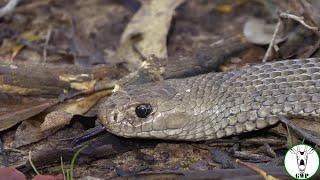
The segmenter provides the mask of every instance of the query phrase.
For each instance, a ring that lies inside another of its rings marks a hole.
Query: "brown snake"
[[[149,83],[137,86],[129,86],[114,93],[111,97],[104,99],[99,108],[99,118],[108,131],[120,136],[131,137],[196,141],[214,139],[265,128],[278,122],[279,115],[306,117],[319,121],[320,113],[320,59],[305,59],[301,60],[288,60],[255,65],[231,72],[209,73],[188,78],[167,80],[156,83]]]

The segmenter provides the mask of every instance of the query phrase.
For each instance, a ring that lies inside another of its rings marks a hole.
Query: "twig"
[[[31,49],[36,51],[43,52],[44,45],[41,44],[41,45],[34,42],[29,41],[25,39],[18,37],[15,38],[18,43],[23,45]],[[48,44],[46,48],[47,50],[47,52],[54,54],[67,55],[67,56],[72,54],[67,50],[61,49],[51,46]]]
[[[234,151],[234,157],[242,159],[245,159],[256,162],[270,162],[272,159],[270,157],[263,155],[259,154],[255,154],[247,152],[239,151]]]
[[[42,0],[40,1],[32,1],[32,3],[26,3],[22,6],[18,7],[16,10],[16,12],[24,12],[33,11],[38,8],[44,6],[48,5],[49,4],[53,1],[55,0]]]
[[[48,30],[45,38],[45,42],[43,50],[43,56],[45,63],[47,60],[47,52],[48,46],[50,39],[52,31],[52,26],[50,26]]]
[[[276,158],[277,156],[275,152],[270,146],[269,144],[265,143],[262,147],[261,145],[258,149],[258,152],[264,153],[266,155],[272,158]]]
[[[318,35],[319,33],[319,28],[314,26],[311,26],[306,23],[305,22],[303,17],[302,17],[287,13],[281,13],[279,19],[272,37],[271,41],[269,45],[266,53],[262,61],[262,62],[266,62],[271,55],[271,51],[275,44],[275,40],[280,28],[281,22],[282,24],[282,19],[291,19],[298,22],[305,27],[310,30],[315,31]]]
[[[26,155],[27,153],[26,152],[15,148],[7,147],[6,146],[6,150],[9,151],[17,153],[22,153],[20,154]]]
[[[12,13],[15,9],[15,8],[21,0],[10,0],[5,6],[0,9],[0,18],[1,18],[6,15]]]
[[[315,11],[312,5],[308,1],[304,0],[299,0],[300,3],[304,11],[303,14],[305,14],[306,18],[307,19],[308,19],[310,24],[313,26],[318,28],[318,31],[315,31],[315,32],[319,38],[318,40],[313,47],[303,54],[302,58],[306,58],[309,57],[319,49],[320,45],[320,35],[319,26],[320,21],[319,17]]]
[[[263,59],[262,62],[266,62],[271,55],[271,51],[275,43],[275,40],[280,28],[281,22],[283,20],[279,19],[274,32],[270,43],[267,50],[266,54],[265,54]]]
[[[316,12],[314,8],[311,4],[309,4],[311,3],[305,0],[299,0],[299,1],[302,6],[304,10],[304,14],[306,14],[306,15],[309,19],[313,25],[319,25],[320,21],[320,20],[317,13]]]
[[[297,16],[292,14],[286,13],[281,13],[280,16],[281,18],[290,19],[291,19],[298,22],[302,25],[308,29],[318,32],[319,30],[319,28],[314,26],[311,26],[305,23],[304,18],[304,17]]]
[[[279,120],[284,123],[298,134],[298,135],[307,140],[314,143],[319,146],[320,144],[320,139],[314,136],[300,128],[299,128],[296,126],[285,117],[283,116],[279,116]]]
[[[29,151],[29,153],[28,160],[31,166],[37,175],[40,175],[40,173],[38,172],[31,159],[31,151]]]
[[[263,176],[264,179],[269,180],[277,180],[279,179],[275,177],[271,175],[270,175],[265,171],[250,163],[246,163],[241,161],[242,160],[236,159],[236,163],[238,163],[247,167],[251,169],[256,172],[262,176]]]
[[[287,144],[289,147],[293,147],[293,137],[291,133],[291,131],[288,125],[289,124],[286,124],[287,134],[288,132],[287,139]]]

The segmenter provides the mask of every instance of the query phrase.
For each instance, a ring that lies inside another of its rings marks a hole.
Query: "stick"
[[[282,19],[291,19],[298,22],[305,27],[310,30],[315,31],[318,35],[319,31],[319,28],[314,26],[309,25],[305,22],[303,17],[294,15],[293,14],[285,13],[281,13],[279,19],[272,37],[271,41],[269,45],[266,53],[262,61],[262,62],[266,62],[271,55],[271,50],[273,47],[275,43],[275,40],[280,28],[281,22],[282,24]]]
[[[299,128],[296,126],[285,117],[283,116],[279,116],[279,120],[284,123],[293,130],[300,136],[309,141],[314,143],[319,146],[320,144],[320,139],[312,135],[300,128]]]
[[[271,55],[271,51],[275,43],[275,40],[280,28],[280,26],[282,22],[282,21],[283,20],[279,19],[274,32],[270,43],[268,47],[267,51],[262,61],[262,62],[266,62]]]
[[[15,8],[21,0],[10,0],[5,6],[0,9],[0,18],[1,18],[6,15],[12,13],[15,9]]]
[[[291,19],[298,22],[305,27],[310,30],[312,30],[318,32],[319,30],[319,28],[314,26],[311,26],[305,23],[304,18],[304,17],[297,16],[292,14],[286,13],[281,13],[280,16],[281,18],[290,19]]]

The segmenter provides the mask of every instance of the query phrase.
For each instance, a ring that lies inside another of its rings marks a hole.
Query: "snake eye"
[[[137,106],[135,110],[136,115],[140,118],[146,118],[152,111],[152,106],[149,104],[141,104]]]

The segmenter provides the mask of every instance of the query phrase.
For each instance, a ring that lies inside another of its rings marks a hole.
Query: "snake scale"
[[[245,67],[236,71],[226,72],[210,73],[187,78],[166,80],[155,83],[149,83],[141,85],[132,85],[115,92],[112,96],[103,100],[99,108],[98,117],[108,131],[119,136],[130,137],[162,139],[195,141],[215,139],[261,129],[276,124],[279,120],[278,116],[296,116],[313,119],[319,122],[320,112],[320,59],[312,58],[311,59],[287,60],[254,65]]]

